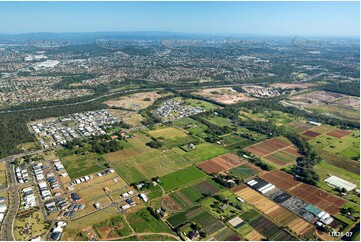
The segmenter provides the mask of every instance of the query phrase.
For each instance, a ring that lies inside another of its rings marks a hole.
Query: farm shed
[[[243,222],[243,220],[239,217],[238,216],[228,221],[229,224],[235,228],[238,228]]]

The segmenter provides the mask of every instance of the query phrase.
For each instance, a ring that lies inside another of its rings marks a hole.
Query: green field
[[[191,136],[187,135],[185,131],[179,128],[169,127],[165,127],[167,128],[162,128],[148,131],[148,134],[155,138],[159,141],[163,143],[165,146],[170,148],[173,147],[179,146],[193,142],[194,138]]]
[[[232,122],[230,119],[225,118],[218,116],[210,116],[212,117],[208,117],[207,116],[206,121],[210,122],[215,125],[223,127],[224,126],[226,126],[233,127]]]
[[[359,160],[360,152],[360,131],[358,130],[353,132],[351,135],[346,136],[342,138],[338,138],[327,135],[320,136],[316,138],[309,142],[314,146],[314,147],[322,149],[325,151],[336,154],[349,159]]]
[[[98,172],[105,169],[106,168],[102,165],[104,164],[104,160],[100,155],[93,153],[88,153],[90,154],[82,155],[73,155],[62,157],[61,160],[65,167],[71,179],[79,178],[80,177],[91,174],[92,173]]]
[[[182,104],[188,107],[200,107],[206,110],[206,111],[211,110],[218,108],[218,106],[209,102],[204,101],[195,99],[185,99],[178,97],[173,99],[176,100],[181,100],[183,101]]]
[[[201,133],[207,130],[208,128],[207,126],[195,120],[188,117],[184,118],[173,121],[173,125],[179,127],[180,127],[188,131],[190,135],[196,135]]]
[[[156,233],[161,233],[161,232],[173,234],[173,231],[167,227],[165,223],[161,220],[156,219],[155,217],[151,215],[149,211],[145,208],[133,213],[127,215],[127,219],[129,223],[137,233],[151,232]]]
[[[216,193],[222,189],[222,187],[209,178],[178,190],[169,194],[169,195],[181,208],[181,210],[185,210],[197,204],[206,196],[212,195]]]
[[[188,221],[194,221],[202,226],[205,231],[206,231],[207,235],[210,235],[218,231],[224,227],[225,226],[205,210],[201,207],[195,207],[187,211],[179,213],[167,219],[170,224],[174,227],[176,227]]]
[[[165,191],[170,191],[176,188],[178,188],[200,179],[206,177],[206,174],[201,171],[197,168],[193,166],[180,170],[166,175],[160,178],[161,184]]]
[[[148,142],[149,138],[144,135],[139,135],[131,140],[134,147],[129,149],[111,153],[104,155],[104,157],[117,172],[124,179],[129,183],[137,182],[158,176],[162,176],[175,171],[175,170],[189,166],[191,164],[183,158],[171,150],[160,151],[160,150],[151,148],[146,146],[145,142]]]
[[[245,164],[244,164],[242,165],[241,165],[230,170],[232,171],[229,171],[233,174],[239,175],[240,176],[245,179],[249,177],[257,174],[258,172]]]
[[[213,158],[214,157],[224,154],[228,152],[228,150],[226,149],[210,143],[206,142],[195,146],[197,147],[196,148],[188,152],[179,152],[184,158],[191,162],[195,162],[196,163]]]

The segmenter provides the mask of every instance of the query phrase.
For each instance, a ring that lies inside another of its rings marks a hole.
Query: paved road
[[[1,240],[4,241],[14,241],[15,239],[13,233],[13,226],[15,218],[16,215],[19,207],[20,198],[17,189],[17,184],[15,179],[15,175],[13,171],[13,165],[8,162],[7,163],[6,168],[8,172],[7,173],[8,181],[9,203],[8,202],[9,205],[8,209],[1,226]]]

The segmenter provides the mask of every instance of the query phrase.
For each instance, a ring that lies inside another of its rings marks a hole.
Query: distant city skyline
[[[360,36],[360,2],[0,2],[0,34],[13,34],[37,32],[113,32],[156,31],[190,33],[200,33],[219,34],[226,33],[283,36]]]

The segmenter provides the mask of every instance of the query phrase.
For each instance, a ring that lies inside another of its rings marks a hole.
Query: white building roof
[[[330,185],[335,187],[342,188],[340,189],[344,188],[348,191],[350,191],[356,188],[356,185],[352,183],[340,178],[336,176],[331,176],[324,180],[324,181]]]

